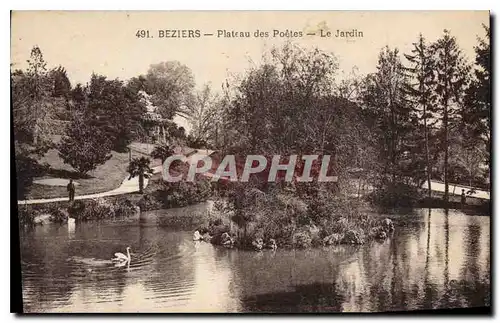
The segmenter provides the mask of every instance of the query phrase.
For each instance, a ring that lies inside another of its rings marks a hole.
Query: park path
[[[467,193],[472,187],[457,184],[449,183],[449,191],[450,195],[461,195],[463,188]],[[475,193],[466,195],[469,197],[473,197],[481,199],[485,199],[490,200],[490,192],[485,190],[475,189]],[[445,184],[441,182],[431,180],[431,191],[444,192],[445,190]],[[426,181],[421,188],[427,189],[428,186]]]
[[[127,176],[123,181],[119,187],[113,190],[105,192],[97,193],[92,194],[75,196],[75,200],[79,200],[92,199],[103,197],[119,195],[130,193],[133,193],[139,191],[139,186],[138,177],[135,177],[129,180]],[[60,197],[56,198],[39,199],[23,200],[18,200],[18,205],[33,204],[38,204],[64,201],[68,201],[68,197]],[[163,166],[157,166],[152,168],[155,174],[161,172]],[[144,188],[146,188],[148,184],[149,180],[145,178],[144,181]]]
[[[118,188],[109,191],[98,193],[82,195],[75,195],[75,200],[79,200],[92,199],[110,196],[113,196],[131,193],[138,192],[139,188],[138,177],[135,177],[129,180],[127,175]],[[68,197],[59,197],[55,198],[34,199],[26,200],[17,200],[18,205],[39,204],[64,201],[68,201]],[[133,143],[130,148],[137,153],[149,156],[154,146],[150,144]],[[198,151],[192,148],[184,147],[177,153],[187,154],[185,155],[200,157],[196,154]],[[162,172],[162,165],[158,166],[152,167],[154,174]],[[202,150],[202,155],[205,156],[213,151]],[[144,181],[144,188],[147,187],[149,180],[145,178]],[[186,158],[192,162],[190,158]]]
[[[89,199],[133,193],[139,191],[138,177],[135,177],[129,180],[127,176],[119,187],[113,190],[105,192],[85,195],[75,196],[75,200],[80,200]],[[191,164],[196,163],[200,160],[208,156],[213,151],[205,150],[194,150],[193,153],[186,155],[186,161]],[[38,204],[63,201],[67,201],[68,197],[59,197],[57,198],[22,200],[18,200],[18,205],[29,204]],[[449,184],[450,195],[460,195],[463,188],[467,192],[471,187],[455,184]],[[482,190],[476,189],[475,193],[466,196],[482,199],[490,200],[490,192]],[[444,183],[436,181],[431,181],[431,185],[432,191],[443,192],[445,191]],[[162,165],[151,168],[155,174],[162,172]],[[214,177],[214,174],[208,172],[202,175],[209,177]],[[148,179],[144,178],[144,188],[146,188],[148,184]],[[422,188],[427,189],[427,182],[425,182]]]

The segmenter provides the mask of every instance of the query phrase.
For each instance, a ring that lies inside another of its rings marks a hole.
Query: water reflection
[[[192,232],[189,223],[172,224],[171,218],[172,212],[203,212],[203,207],[159,211],[121,222],[108,222],[77,224],[72,233],[65,225],[42,226],[21,233],[22,241],[21,247],[24,309],[28,312],[138,312],[235,312],[262,311],[266,312],[341,311],[380,311],[483,306],[490,304],[490,217],[469,216],[457,211],[421,210],[416,214],[400,214],[395,217],[397,229],[393,236],[382,243],[374,242],[361,247],[343,246],[305,250],[284,250],[257,252],[230,250],[191,240]],[[117,251],[123,252],[128,245],[132,247],[132,260],[129,267],[117,268],[105,262]]]
[[[336,265],[337,279],[325,280],[319,275],[316,283],[304,285],[296,284],[291,291],[258,294],[246,299],[246,309],[254,311],[259,309],[266,311],[307,311],[310,301],[316,299],[315,290],[327,290],[336,292],[329,298],[336,301],[340,311],[393,311],[419,309],[490,306],[489,253],[489,218],[483,217],[466,216],[460,212],[439,210],[422,210],[420,216],[400,216],[397,233],[389,240],[382,244],[375,243],[364,247],[358,252],[351,255],[356,261]],[[284,299],[274,307],[265,302],[274,297]],[[332,311],[331,305],[314,310]],[[406,228],[400,227],[406,222]]]

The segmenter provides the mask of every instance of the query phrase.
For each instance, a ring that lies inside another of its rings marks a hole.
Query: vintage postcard
[[[491,312],[491,257],[490,186],[491,104],[490,13],[486,11],[15,11],[11,12],[11,103],[15,153],[17,208],[13,205],[14,225],[19,225],[19,287],[23,313],[128,313],[212,313],[400,312],[465,309],[482,314]]]

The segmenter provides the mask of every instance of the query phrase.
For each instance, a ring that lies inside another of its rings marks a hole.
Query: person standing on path
[[[69,200],[70,202],[74,201],[75,190],[75,186],[72,179],[70,179],[70,181],[68,185],[67,186],[67,190],[69,194]]]
[[[462,208],[466,203],[466,196],[465,189],[462,189],[461,198],[461,202]]]

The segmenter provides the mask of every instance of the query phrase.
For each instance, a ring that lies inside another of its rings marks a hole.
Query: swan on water
[[[130,247],[126,247],[127,255],[124,254],[119,252],[114,254],[115,256],[115,258],[112,258],[112,261],[116,261],[121,262],[123,261],[130,262],[131,258],[130,251]]]

